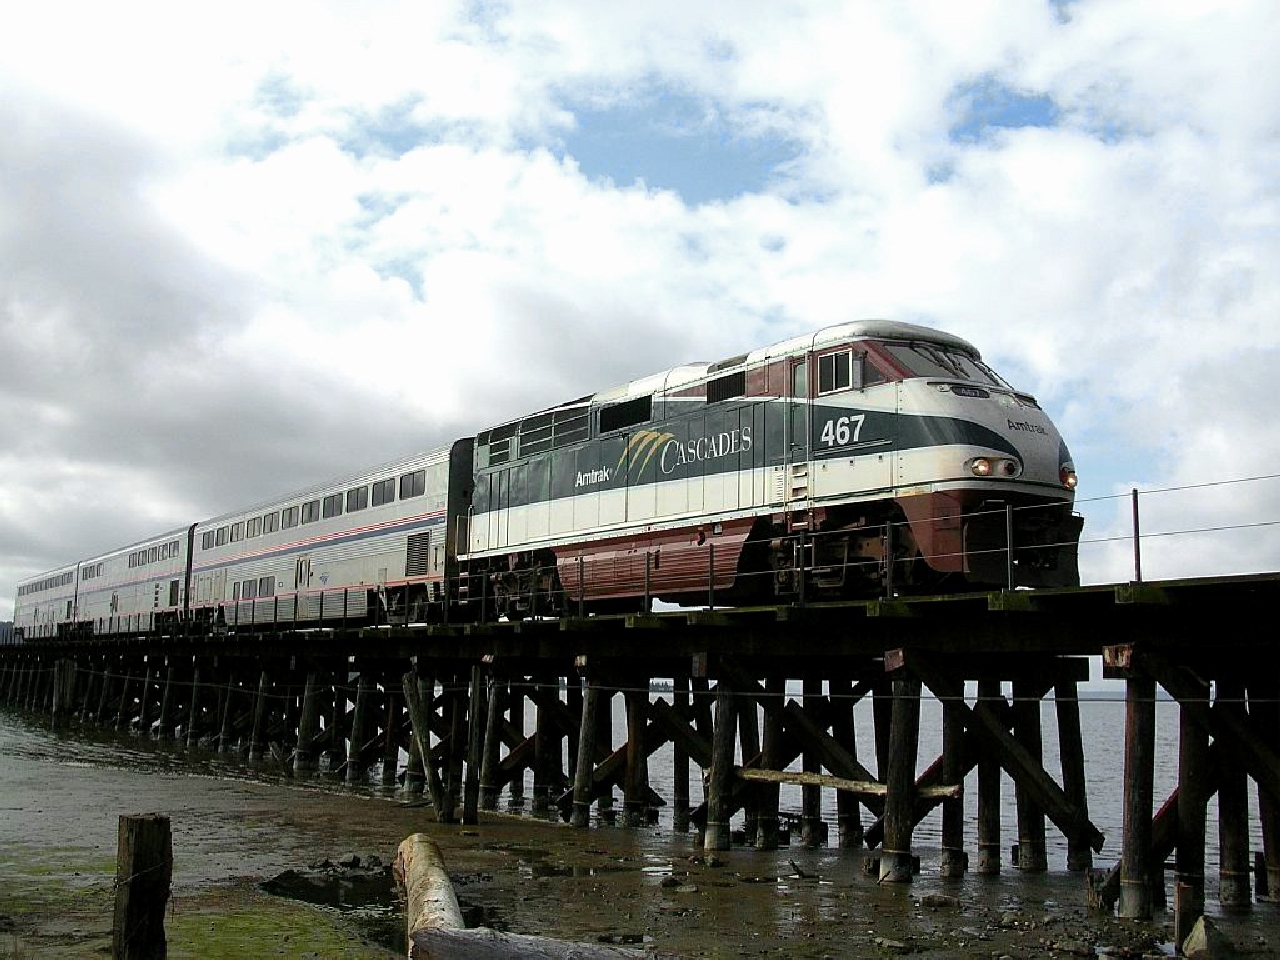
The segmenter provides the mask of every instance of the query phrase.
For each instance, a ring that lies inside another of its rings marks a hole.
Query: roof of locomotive
[[[631,381],[624,385],[598,392],[589,398],[592,404],[612,403],[668,390],[703,379],[711,373],[758,366],[773,359],[821,348],[829,344],[869,338],[905,341],[923,341],[957,349],[981,359],[978,349],[962,338],[944,331],[916,324],[882,319],[866,319],[828,326],[815,332],[787,339],[730,360],[712,364],[702,363],[687,364]]]

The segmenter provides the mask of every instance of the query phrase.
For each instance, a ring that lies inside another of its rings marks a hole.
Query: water
[[[299,782],[266,768],[248,769],[236,755],[186,750],[140,737],[95,731],[90,735],[57,733],[0,713],[0,763],[7,757],[72,765],[94,764],[173,775],[192,772],[224,779],[278,780],[297,788]],[[1107,867],[1119,859],[1123,808],[1124,702],[1113,695],[1083,691],[1079,697],[1090,819],[1107,838],[1101,854],[1095,855],[1095,867]],[[1174,702],[1161,699],[1156,707],[1155,802],[1157,809],[1177,784],[1179,710]],[[922,772],[941,753],[941,703],[925,695],[921,702],[920,745],[916,772]],[[1056,712],[1051,698],[1044,700],[1041,710],[1044,768],[1060,781]],[[655,791],[670,799],[675,754],[669,742],[649,758],[649,780]],[[928,860],[934,859],[941,844],[941,810],[937,807],[915,828],[913,848]],[[1009,847],[1018,840],[1014,783],[1002,776],[1002,855],[1008,864]],[[868,696],[854,708],[861,761],[874,772],[872,705]],[[1206,858],[1208,895],[1216,895],[1216,797],[1209,804]],[[965,847],[976,851],[976,775],[969,775],[965,784]],[[1049,821],[1046,832],[1050,870],[1065,869],[1066,840]],[[784,817],[798,818],[801,811],[801,788],[784,784],[780,791],[780,810]],[[835,790],[822,790],[822,810],[832,844],[837,836]],[[614,744],[624,743],[627,735],[623,698],[611,699]],[[1251,850],[1263,849],[1256,790],[1249,790]],[[703,801],[703,784],[694,764],[689,779],[692,805]],[[668,805],[656,811],[660,828],[672,830],[672,808]],[[526,770],[523,784],[526,807],[532,792],[532,774]],[[535,708],[528,704],[524,730],[534,730]],[[368,793],[388,792],[370,782],[358,789]],[[315,786],[338,785],[333,777],[314,780]],[[0,779],[0,810],[5,807],[4,779]],[[787,690],[788,697],[800,697],[799,683]],[[872,821],[871,813],[862,809],[864,827]],[[650,699],[671,698],[668,692],[655,692]],[[740,811],[731,827],[741,828],[743,815]],[[799,760],[788,769],[800,770]]]

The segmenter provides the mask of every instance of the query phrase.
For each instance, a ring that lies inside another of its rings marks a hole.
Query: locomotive
[[[211,625],[263,630],[282,624],[452,622],[634,610],[658,600],[680,605],[786,603],[912,592],[1077,585],[1081,517],[1073,512],[1076,472],[1066,445],[1035,399],[1004,382],[969,342],[940,330],[885,319],[842,323],[715,363],[685,365],[503,423],[441,448],[182,527],[20,583],[14,625],[26,638],[157,632]]]

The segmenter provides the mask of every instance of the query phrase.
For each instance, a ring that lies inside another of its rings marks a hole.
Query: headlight
[[[1078,479],[1073,464],[1067,463],[1060,466],[1060,481],[1063,486],[1070,490],[1074,490],[1078,484]]]
[[[966,464],[967,469],[976,477],[992,477],[1015,478],[1021,475],[1022,465],[1018,460],[1010,458],[999,458],[977,457],[969,460]]]

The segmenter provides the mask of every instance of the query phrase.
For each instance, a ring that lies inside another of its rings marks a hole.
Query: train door
[[[295,568],[295,582],[294,587],[299,592],[305,590],[309,585],[311,577],[311,563],[309,555],[305,555],[296,559]]]

